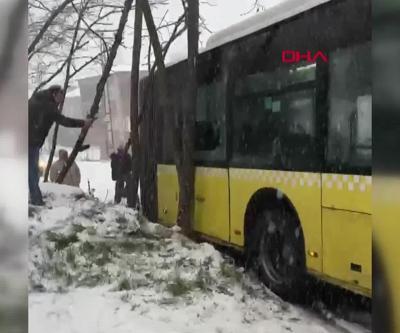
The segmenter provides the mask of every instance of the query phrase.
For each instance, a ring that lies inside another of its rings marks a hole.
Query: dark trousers
[[[130,208],[132,205],[132,192],[131,194],[132,189],[131,182],[132,182],[131,175],[126,175],[121,178],[115,182],[115,195],[114,200],[116,204],[120,203],[123,197],[127,198],[127,203]]]
[[[29,190],[31,202],[33,205],[43,204],[43,200],[41,191],[39,185],[39,165],[38,167],[40,147],[38,146],[29,146],[28,164],[28,174]]]
[[[125,178],[124,178],[117,180],[115,183],[115,195],[114,200],[117,204],[121,202],[122,197],[125,197],[126,195],[126,182]]]

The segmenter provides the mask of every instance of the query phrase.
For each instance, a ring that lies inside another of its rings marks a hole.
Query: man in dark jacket
[[[48,89],[37,92],[30,98],[28,107],[29,113],[29,188],[31,204],[36,205],[44,205],[41,192],[39,186],[39,172],[38,163],[40,150],[45,140],[52,125],[56,123],[65,127],[84,128],[90,127],[92,120],[82,120],[65,117],[59,111],[59,106],[64,97],[64,92],[60,86],[53,86]]]
[[[131,158],[130,154],[126,152],[123,146],[119,146],[116,153],[111,154],[110,159],[111,157],[112,180],[116,181],[115,186],[115,195],[114,200],[117,204],[121,202],[122,197],[127,197],[128,192],[129,188],[129,181],[131,169]]]

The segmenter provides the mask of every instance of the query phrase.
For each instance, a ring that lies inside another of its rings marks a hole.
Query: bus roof
[[[282,0],[280,3],[268,8],[264,11],[235,24],[212,35],[208,40],[204,51],[210,50],[245,36],[263,29],[274,24],[289,18],[306,11],[321,4],[331,1],[332,0]]]
[[[322,4],[334,0],[282,0],[282,1],[268,8],[264,11],[248,18],[227,28],[217,32],[210,37],[206,43],[206,47],[199,50],[200,54],[223,45],[230,42],[260,30],[301,13]],[[188,58],[186,54],[179,54],[169,61],[166,65],[166,67],[170,67]]]

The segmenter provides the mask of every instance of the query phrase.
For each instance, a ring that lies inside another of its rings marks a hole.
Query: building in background
[[[120,67],[113,70],[108,80],[99,109],[98,118],[89,132],[85,142],[94,147],[99,147],[101,159],[108,159],[109,155],[121,144],[125,144],[129,138],[130,132],[130,71]],[[100,76],[93,76],[84,78],[79,80],[80,95],[82,112],[86,115],[90,110],[96,91],[96,86],[99,80]],[[144,71],[140,73],[140,78],[147,74]]]
[[[77,118],[82,118],[84,117],[81,106],[81,100],[79,88],[73,90],[68,92],[64,101],[63,114],[68,117]],[[79,135],[81,130],[78,128],[67,128],[59,125],[58,138],[57,142],[60,146],[73,147]],[[52,141],[52,134],[55,126],[54,125],[52,131],[48,138]]]

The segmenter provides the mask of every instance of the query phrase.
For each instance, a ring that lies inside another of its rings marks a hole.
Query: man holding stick
[[[92,119],[83,120],[66,117],[59,112],[59,106],[62,102],[64,98],[64,92],[61,86],[56,85],[44,90],[40,91],[34,94],[29,100],[29,105],[28,107],[29,113],[29,185],[30,201],[32,205],[43,206],[44,204],[39,185],[39,172],[38,163],[40,150],[53,124],[56,123],[65,127],[79,128],[88,129],[92,123]]]

